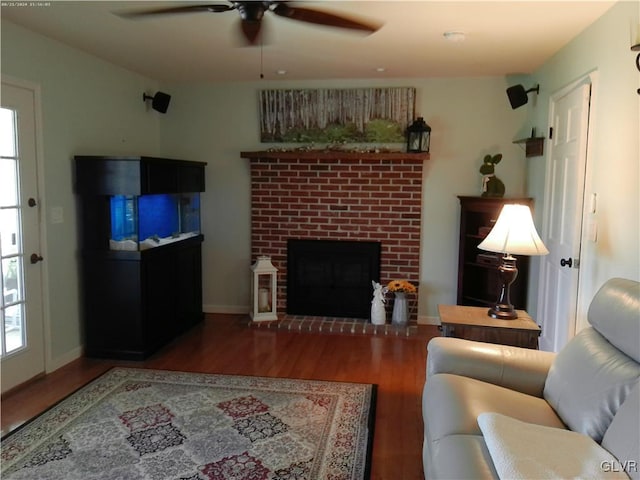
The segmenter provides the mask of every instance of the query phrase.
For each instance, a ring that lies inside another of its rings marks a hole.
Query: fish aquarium
[[[131,251],[145,250],[180,241],[200,234],[200,195],[197,191],[190,193],[137,195],[114,195],[109,197],[110,209],[110,232],[109,249]]]
[[[106,156],[84,155],[75,157],[74,188],[77,198],[79,233],[82,316],[84,331],[84,353],[86,357],[114,358],[126,360],[143,360],[176,337],[203,320],[202,277],[202,245],[204,237],[201,232],[201,196],[205,191],[205,162],[201,162],[143,156]]]

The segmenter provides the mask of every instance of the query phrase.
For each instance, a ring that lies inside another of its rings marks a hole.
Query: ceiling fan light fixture
[[[293,20],[310,24],[340,28],[353,31],[358,31],[370,34],[382,27],[381,23],[358,18],[353,18],[337,13],[332,13],[305,7],[291,6],[285,1],[273,0],[255,1],[241,1],[229,0],[230,5],[222,4],[207,4],[182,5],[170,7],[154,8],[146,10],[141,10],[121,14],[121,16],[132,19],[155,15],[185,14],[202,12],[207,13],[218,13],[236,10],[241,18],[240,27],[243,35],[249,45],[263,45],[260,37],[261,23],[266,12],[270,12],[275,15]]]
[[[236,2],[235,5],[239,13],[242,20],[250,22],[259,22],[263,19],[264,13],[267,8],[263,2]]]

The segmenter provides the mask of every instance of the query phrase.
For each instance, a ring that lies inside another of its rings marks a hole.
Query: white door
[[[578,291],[580,247],[582,226],[589,112],[591,83],[582,83],[566,92],[553,96],[550,101],[550,124],[553,128],[546,177],[545,208],[543,223],[543,237],[550,254],[542,259],[538,303],[538,321],[542,327],[540,349],[557,352],[575,335]]]
[[[0,126],[0,282],[2,293],[0,308],[0,318],[2,326],[0,333],[1,390],[4,392],[44,372],[44,330],[43,325],[39,211],[37,184],[35,90],[9,83],[3,79],[1,93]]]

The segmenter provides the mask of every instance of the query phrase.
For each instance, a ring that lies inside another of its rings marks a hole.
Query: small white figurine
[[[386,286],[383,287],[382,285],[372,280],[373,291],[374,289],[371,311],[371,323],[375,325],[384,325],[386,322],[385,296],[388,290]]]

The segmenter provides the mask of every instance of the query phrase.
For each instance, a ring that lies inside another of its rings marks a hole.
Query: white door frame
[[[584,179],[576,179],[583,183],[582,191],[583,203],[581,215],[580,247],[580,255],[578,273],[578,282],[576,296],[576,305],[574,334],[588,325],[587,316],[589,300],[584,300],[585,292],[584,283],[585,267],[590,263],[587,252],[583,246],[588,239],[587,223],[590,203],[586,197],[592,191],[593,141],[597,120],[596,110],[598,89],[598,71],[594,70],[584,75],[552,94],[549,99],[548,120],[548,128],[553,124],[551,104],[586,82],[591,85],[590,105],[589,109],[586,152],[585,161]],[[551,170],[550,154],[546,156],[543,220],[543,226],[547,226],[549,221],[551,186]],[[543,312],[544,290],[538,287],[537,312]],[[538,279],[540,283],[545,281],[545,266],[542,261]],[[548,236],[548,231],[543,231],[544,238]]]
[[[0,74],[0,83],[1,83],[32,91],[34,98],[35,141],[38,197],[39,209],[39,229],[40,253],[46,260],[48,256],[46,237],[46,212],[44,172],[44,166],[42,96],[40,85],[35,83],[4,74]],[[43,328],[44,369],[46,374],[57,368],[53,363],[51,348],[51,329],[49,301],[49,280],[48,261],[40,262],[41,274]]]
[[[597,126],[597,118],[596,111],[598,91],[598,71],[594,70],[581,78],[591,82],[591,93],[587,142],[587,148],[582,219],[580,270],[578,278],[579,284],[577,295],[576,333],[589,325],[587,319],[588,309],[593,296],[593,292],[586,277],[588,273],[592,273],[591,267],[593,263],[591,248],[585,248],[586,243],[592,241],[590,237],[589,228],[592,219],[591,204],[589,197],[594,191],[593,184],[594,153],[595,149],[593,143]]]

